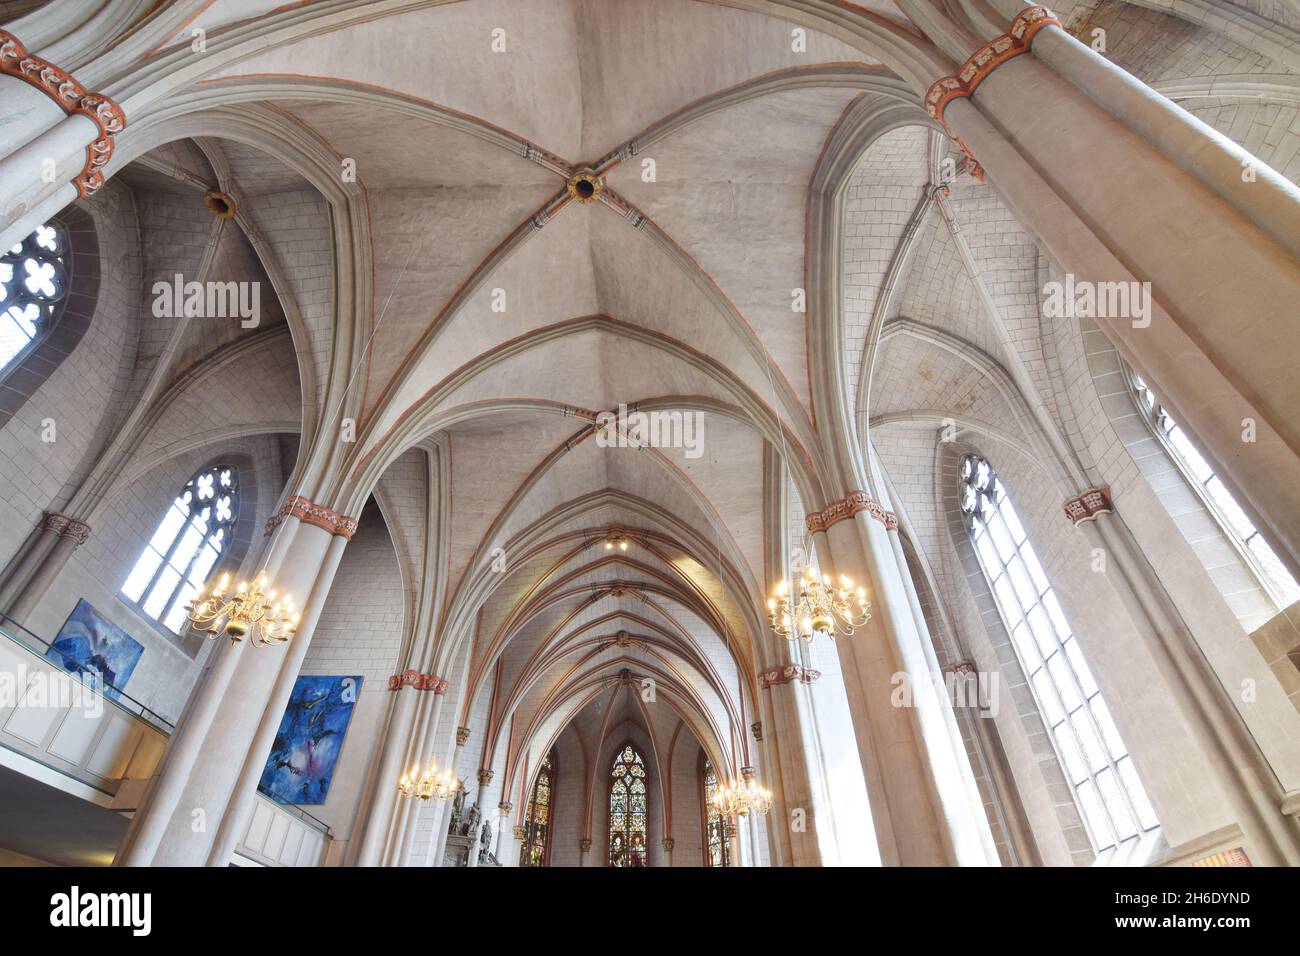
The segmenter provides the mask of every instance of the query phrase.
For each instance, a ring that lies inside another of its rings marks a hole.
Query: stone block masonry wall
[[[682,728],[672,755],[673,838],[675,843],[672,855],[673,867],[695,867],[704,866],[702,800],[702,781],[700,771],[700,746],[688,729]]]
[[[581,828],[584,809],[583,797],[590,770],[575,730],[569,726],[557,739],[555,750],[557,766],[553,799],[551,850],[551,867],[575,867],[580,865],[580,850]]]
[[[1068,29],[1083,42],[1091,43],[1094,29],[1105,29],[1107,42],[1106,57],[1161,92],[1166,92],[1188,111],[1265,162],[1292,182],[1300,182],[1300,109],[1293,94],[1281,97],[1274,91],[1228,96],[1183,98],[1176,93],[1180,81],[1196,78],[1228,77],[1294,86],[1297,76],[1285,66],[1218,33],[1168,14],[1113,0],[1103,0],[1093,9],[1080,5],[1072,16],[1062,18]],[[1295,17],[1279,4],[1267,4],[1269,18],[1295,29]]]
[[[134,358],[134,332],[131,319],[139,299],[137,250],[139,246],[129,189],[111,184],[85,206],[97,226],[101,250],[119,250],[118,254],[102,256],[99,298],[88,329],[77,346],[0,431],[0,561],[10,561],[40,517],[41,511],[64,499],[68,487],[84,474],[88,459],[98,451],[116,409],[106,398],[113,392],[121,364]],[[55,441],[42,440],[46,421],[53,422]]]
[[[137,261],[139,291],[129,316],[137,339],[135,362],[123,387],[119,417],[130,414],[146,387],[177,328],[177,318],[153,315],[154,284],[161,281],[170,285],[179,273],[185,281],[200,279],[199,270],[214,232],[215,221],[193,192],[185,192],[164,180],[150,178],[150,188],[133,189],[134,213],[140,229],[139,255]],[[121,249],[100,244],[106,261],[115,259]],[[186,366],[179,364],[166,370],[169,377],[177,375]]]
[[[310,344],[298,343],[305,362],[310,362],[315,371],[316,394],[308,396],[315,404],[322,400],[328,376],[330,331],[334,318],[334,268],[331,218],[328,205],[314,189],[305,188],[259,196],[245,207],[257,228],[274,247],[280,259],[279,264],[288,287],[285,294],[296,304],[303,324],[311,333]]]
[[[361,514],[357,533],[346,548],[301,670],[301,675],[362,676],[360,691],[325,804],[303,808],[330,825],[336,844],[350,840],[358,806],[380,741],[380,733],[389,705],[388,677],[396,672],[403,631],[403,599],[401,578],[391,538],[377,506],[371,501]]]
[[[981,798],[983,808],[1003,865],[1012,865],[1014,861],[1007,834],[1002,824],[1002,815],[998,796],[987,771],[990,757],[984,753],[976,734],[975,721],[983,719],[975,705],[965,706],[964,702],[954,701],[954,711],[964,747],[967,753]],[[946,675],[953,664],[952,654],[961,653],[944,623],[919,557],[910,543],[906,542],[904,548],[909,572],[916,588],[919,603],[933,642],[938,660]]]
[[[843,299],[850,406],[854,400],[864,344],[878,293],[884,280],[900,238],[916,208],[928,179],[926,160],[929,132],[922,126],[900,128],[883,136],[868,149],[850,183],[844,210],[844,240],[846,252]]]

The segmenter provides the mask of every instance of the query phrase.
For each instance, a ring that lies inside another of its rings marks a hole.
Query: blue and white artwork
[[[111,699],[118,699],[143,654],[143,647],[118,626],[104,617],[84,599],[80,599],[47,652],[46,657],[69,672],[77,674],[89,682],[94,681]]]
[[[298,676],[261,778],[259,789],[278,802],[296,805],[317,805],[325,803],[363,678],[359,676]]]

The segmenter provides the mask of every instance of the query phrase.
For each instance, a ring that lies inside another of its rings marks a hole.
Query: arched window
[[[199,472],[185,486],[170,506],[122,587],[121,594],[145,613],[176,634],[180,634],[186,622],[185,609],[195,591],[202,587],[224,549],[228,546],[238,514],[239,496],[236,470],[230,466],[220,465]]]
[[[709,867],[725,867],[729,865],[727,835],[726,831],[727,823],[715,803],[718,787],[717,777],[708,758],[703,760],[702,775],[703,802],[705,826],[705,865]]]
[[[643,867],[647,865],[647,803],[646,772],[643,757],[628,743],[619,751],[612,768],[609,801],[609,863],[615,867]]]
[[[60,232],[52,225],[41,225],[29,236],[0,256],[0,372],[4,371],[21,353],[49,327],[53,307],[67,292],[66,243]]]
[[[524,827],[525,835],[521,848],[520,866],[531,867],[540,867],[548,865],[550,825],[555,775],[554,751],[545,757],[540,767],[528,805]]]
[[[968,454],[961,464],[961,509],[967,517],[975,550],[1054,745],[1063,770],[1075,790],[1076,799],[1098,853],[1159,825],[1123,742],[1003,484],[987,460]]]
[[[1157,400],[1150,388],[1135,374],[1130,371],[1130,382],[1138,399],[1139,410],[1145,415],[1148,423],[1223,530],[1236,545],[1245,562],[1280,611],[1300,599],[1300,586],[1258,531],[1231,494],[1190,441],[1184,431]]]

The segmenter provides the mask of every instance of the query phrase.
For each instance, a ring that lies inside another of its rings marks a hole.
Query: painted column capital
[[[820,511],[812,511],[806,516],[805,523],[808,531],[814,533],[825,530],[842,520],[850,518],[862,511],[866,511],[890,530],[897,528],[897,518],[895,514],[884,509],[882,505],[864,491],[851,491],[846,497],[829,505]]]
[[[74,539],[78,546],[85,544],[91,533],[91,527],[86,523],[68,515],[56,512],[44,511],[38,526],[41,530],[48,531],[61,537],[70,537]]]
[[[788,663],[760,671],[757,676],[760,689],[765,689],[796,681],[806,684],[811,684],[821,677],[821,672],[792,663]],[[761,722],[755,725],[759,729],[755,734],[757,739],[761,739]]]
[[[755,740],[758,741],[762,741],[762,720],[756,721],[751,725],[751,730]]]
[[[579,842],[580,852],[585,853],[590,852],[592,845],[592,840],[589,838],[582,838]]]
[[[28,52],[15,35],[0,29],[0,74],[13,76],[40,90],[56,102],[69,116],[78,114],[86,117],[98,127],[98,135],[86,148],[86,161],[82,170],[73,180],[79,199],[97,192],[105,185],[102,170],[112,156],[116,135],[128,124],[123,110],[109,97],[89,92],[69,74],[47,61]]]
[[[482,786],[485,787],[490,784],[494,776],[494,771],[487,769],[479,769],[477,776],[478,783]]]
[[[389,691],[397,691],[405,686],[409,686],[416,690],[425,691],[431,691],[438,695],[444,694],[449,685],[449,681],[434,674],[423,674],[413,669],[408,669],[400,673],[389,677]]]
[[[505,801],[498,804],[498,809],[502,817],[505,817],[509,815],[512,809],[512,803]]]
[[[674,849],[675,841],[672,837],[666,837],[661,840],[661,845],[664,850],[670,852]]]
[[[942,77],[934,82],[925,94],[924,104],[929,115],[942,125],[949,136],[970,160],[972,174],[982,180],[984,172],[970,151],[944,120],[943,113],[946,105],[954,99],[971,97],[980,83],[1004,62],[1029,51],[1034,36],[1041,29],[1049,25],[1061,26],[1059,21],[1045,6],[1032,6],[1021,11],[1013,18],[1007,32],[982,45],[966,60],[955,75]]]
[[[456,742],[457,746],[464,746],[469,740],[471,733],[471,729],[465,726],[461,726],[456,729]]]
[[[350,540],[358,528],[358,520],[314,503],[302,496],[290,496],[280,509],[268,518],[265,527],[265,535],[269,536],[286,517],[293,517],[306,524],[321,528],[332,534]]]
[[[1075,526],[1095,518],[1100,515],[1114,513],[1108,487],[1089,488],[1064,502],[1063,509],[1066,515]]]

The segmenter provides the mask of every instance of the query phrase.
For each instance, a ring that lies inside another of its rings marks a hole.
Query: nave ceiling
[[[282,4],[273,0],[216,0],[180,24],[158,59],[180,59],[188,32],[206,30],[218,65],[181,68],[167,109],[120,137],[110,188],[92,203],[129,207],[138,225],[136,347],[119,380],[125,403],[150,395],[156,411],[136,452],[146,462],[219,439],[223,428],[302,437],[295,484],[355,515],[373,493],[391,533],[406,586],[406,641],[427,625],[438,637],[419,656],[435,672],[468,659],[471,685],[458,703],[466,720],[478,692],[492,695],[490,748],[504,748],[512,769],[526,766],[571,724],[636,725],[659,746],[672,729],[649,721],[626,679],[652,677],[675,716],[725,768],[746,764],[759,670],[784,659],[759,610],[784,558],[770,547],[785,488],[773,460],[785,460],[796,498],[818,508],[841,490],[828,471],[829,409],[843,400],[855,444],[872,442],[896,484],[932,494],[930,467],[909,472],[908,448],[952,418],[969,434],[1025,451],[1048,476],[1062,473],[1050,430],[1069,430],[1056,352],[1064,330],[1042,328],[1036,289],[1054,267],[987,182],[945,176],[960,156],[920,107],[916,63],[944,61],[895,4],[871,1],[868,35],[833,29],[825,7],[796,20],[780,4],[612,0],[470,0],[462,3]],[[856,129],[866,145],[835,197],[841,222],[838,306],[843,346],[831,369],[816,354],[828,320],[791,307],[817,280],[809,223],[829,144]],[[195,272],[274,288],[254,334],[193,323],[178,341],[145,304],[154,277]],[[618,406],[698,415],[702,449],[601,447],[592,421]],[[243,349],[256,357],[225,378],[230,400],[204,407],[203,394]],[[214,187],[236,199],[238,215],[216,223],[198,200]],[[599,182],[595,202],[579,202],[568,186],[582,172]],[[808,29],[806,53],[791,50],[791,30],[816,18],[830,32]],[[111,90],[113,78],[92,58],[78,71]],[[343,418],[354,423],[356,442],[333,440]],[[123,101],[148,94],[127,83]],[[209,430],[179,425],[208,416]],[[502,54],[485,25],[502,30]]]

